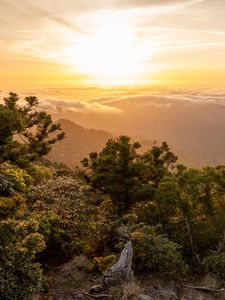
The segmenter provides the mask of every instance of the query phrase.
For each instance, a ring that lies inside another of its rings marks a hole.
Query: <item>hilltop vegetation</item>
[[[83,158],[88,156],[92,152],[100,152],[103,147],[108,140],[116,137],[117,136],[103,130],[89,129],[81,126],[67,119],[60,119],[58,121],[61,125],[62,130],[65,132],[66,137],[63,141],[63,143],[57,143],[53,145],[51,152],[47,155],[47,159],[54,163],[61,163],[69,167],[70,169],[75,170],[77,166],[81,165],[80,163]],[[140,151],[143,152],[153,145],[152,141],[147,140],[143,140],[143,137],[141,141],[141,147]]]
[[[48,288],[43,276],[47,269],[59,266],[78,256],[83,256],[82,267],[90,274],[99,274],[112,264],[127,240],[132,240],[134,255],[133,267],[136,274],[157,272],[180,278],[189,274],[202,274],[211,272],[224,279],[225,275],[225,166],[190,169],[177,163],[177,158],[166,143],[155,144],[143,154],[139,153],[140,144],[125,136],[109,139],[101,151],[92,153],[82,160],[82,166],[75,172],[60,164],[52,164],[43,158],[51,149],[51,145],[65,138],[60,125],[53,122],[50,115],[38,110],[38,100],[34,97],[26,97],[24,106],[18,106],[18,96],[11,93],[0,107],[0,251],[0,299],[31,299],[32,295]]]

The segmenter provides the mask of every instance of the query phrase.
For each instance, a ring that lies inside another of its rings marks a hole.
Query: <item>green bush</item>
[[[106,271],[109,267],[111,267],[116,261],[116,257],[117,259],[116,255],[112,254],[104,257],[94,257],[93,262],[95,271],[96,270],[102,272]]]
[[[24,192],[24,191],[28,185],[30,185],[32,182],[32,178],[25,170],[18,167],[14,165],[7,163],[3,163],[5,164],[1,164],[0,169],[0,175],[1,173],[4,177],[10,184],[13,189],[18,192]]]
[[[7,197],[11,196],[14,192],[13,188],[12,187],[12,183],[2,174],[0,174],[0,196],[4,196]]]
[[[28,172],[32,177],[33,181],[35,185],[39,184],[51,178],[53,174],[53,171],[49,168],[43,165],[33,163],[32,162],[27,170]]]
[[[161,234],[157,234],[154,228],[150,226],[142,224],[134,226],[131,233],[131,240],[133,244],[134,252],[134,257],[135,267],[138,269],[144,269],[152,271],[161,271],[166,272],[177,271],[180,273],[184,273],[187,271],[187,267],[182,259],[181,253],[179,251],[181,247],[177,244],[168,240],[168,238]]]
[[[207,256],[203,261],[205,268],[207,272],[210,272],[224,279],[225,279],[225,252],[224,252],[214,255]]]
[[[26,300],[31,299],[31,295],[39,291],[41,284],[42,271],[39,264],[34,262],[35,256],[36,253],[41,251],[44,247],[43,236],[37,233],[38,225],[35,221],[20,221],[12,219],[8,219],[0,222],[0,295],[0,299],[15,300]]]
[[[16,195],[12,197],[0,197],[0,220],[4,219],[8,217],[17,217],[21,216],[24,212],[25,205],[25,201],[23,197],[20,195]]]
[[[114,216],[114,210],[112,206],[112,202],[105,196],[101,196],[98,192],[94,192],[91,187],[79,180],[69,176],[54,177],[30,189],[28,196],[28,206],[33,215],[38,221],[40,225],[40,233],[44,235],[47,247],[42,255],[43,260],[50,258],[62,262],[69,259],[75,255],[85,254],[96,255],[102,255],[110,253],[110,251],[105,252],[106,248],[110,248],[111,244],[114,244],[112,238],[116,221],[116,216]]]

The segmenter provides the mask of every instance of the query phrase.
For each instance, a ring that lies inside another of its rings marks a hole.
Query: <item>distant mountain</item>
[[[63,163],[73,169],[78,165],[83,158],[87,157],[90,152],[99,151],[102,149],[107,140],[113,137],[113,135],[103,130],[89,129],[80,126],[69,120],[63,119],[58,120],[61,124],[62,128],[66,135],[66,138],[62,141],[54,145],[52,150],[50,154],[46,157],[52,162]]]
[[[47,158],[52,162],[62,163],[68,166],[72,169],[79,165],[81,160],[86,157],[88,157],[89,153],[97,151],[97,152],[101,151],[108,139],[113,138],[120,135],[115,135],[103,130],[92,129],[88,129],[81,126],[69,120],[65,119],[60,119],[58,122],[60,123],[62,128],[66,135],[66,138],[62,141],[54,145],[53,146],[52,151],[48,154]],[[148,140],[142,139],[139,137],[133,140],[141,142],[142,147],[140,151],[141,152],[145,151],[152,146],[152,142]]]
[[[110,132],[120,132],[136,138],[140,133],[144,140],[155,140],[159,142],[166,141],[173,151],[179,158],[179,162],[191,167],[200,167],[208,165],[214,166],[225,164],[225,102],[215,103],[206,100],[197,102],[182,100],[175,100],[163,97],[154,98],[145,96],[147,97],[130,97],[117,101],[105,103],[117,109],[121,112],[119,113],[110,113],[82,112],[63,112],[63,115],[85,127],[98,128],[102,128]],[[225,93],[220,96],[221,101],[225,101]],[[212,99],[210,93],[207,98]],[[61,118],[58,113],[57,119]]]

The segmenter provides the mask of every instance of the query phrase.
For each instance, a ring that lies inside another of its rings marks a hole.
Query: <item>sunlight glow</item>
[[[113,23],[102,29],[97,29],[87,36],[83,36],[77,44],[68,48],[68,55],[71,59],[74,71],[79,71],[88,75],[93,80],[105,83],[110,82],[113,84],[128,82],[132,83],[140,79],[140,77],[143,73],[145,67],[145,61],[150,59],[152,57],[149,57],[153,51],[148,44],[148,49],[146,49],[146,45],[139,44],[135,35],[135,32],[132,27],[125,24],[113,24]]]

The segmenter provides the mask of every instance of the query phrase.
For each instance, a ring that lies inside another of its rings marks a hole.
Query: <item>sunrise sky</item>
[[[91,86],[123,86],[148,85],[160,83],[183,85],[188,84],[218,86],[225,87],[225,5],[224,0],[124,0],[97,0],[93,1],[79,0],[0,0],[0,89],[5,89],[58,87]]]

